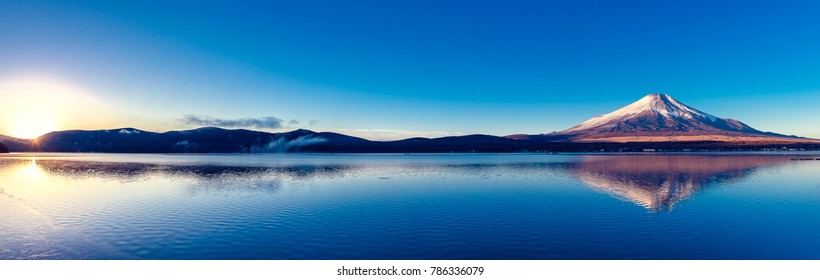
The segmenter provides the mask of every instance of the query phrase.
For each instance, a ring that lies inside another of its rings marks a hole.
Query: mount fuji
[[[666,94],[648,94],[640,100],[607,114],[594,117],[566,130],[543,135],[553,137],[561,137],[573,142],[669,142],[692,141],[747,142],[792,142],[809,139],[757,130],[737,120],[717,117],[686,105]]]

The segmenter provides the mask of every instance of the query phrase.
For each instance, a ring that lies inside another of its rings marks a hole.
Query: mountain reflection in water
[[[452,163],[399,165],[399,170],[428,173],[434,170],[439,171],[479,175],[485,173],[510,171],[514,172],[535,173],[542,171],[564,173],[574,176],[584,185],[654,211],[668,210],[713,183],[726,182],[742,179],[759,169],[789,162],[790,157],[767,155],[683,155],[679,154],[669,155],[581,155],[572,160],[513,162]],[[190,165],[60,160],[42,160],[30,163],[50,175],[68,178],[83,178],[90,177],[105,178],[125,182],[156,175],[175,177],[190,177],[197,181],[189,190],[193,193],[205,192],[254,191],[273,192],[280,188],[281,180],[286,178],[301,181],[317,179],[327,180],[369,170],[397,168],[397,165],[384,165],[372,164],[360,165],[337,162],[328,165],[316,164],[290,164],[279,166],[252,166]]]
[[[281,186],[282,179],[289,179],[307,181],[319,178],[328,179],[339,176],[354,169],[349,166],[328,166],[306,165],[273,167],[259,166],[186,165],[135,163],[90,162],[82,161],[53,160],[31,161],[38,168],[49,175],[69,179],[78,179],[93,178],[123,182],[129,182],[159,176],[171,178],[189,178],[196,182],[188,187],[189,193],[218,192],[224,193],[235,192],[276,192]]]
[[[582,182],[590,187],[613,195],[652,210],[668,210],[713,183],[739,180],[751,174],[757,169],[789,162],[789,157],[750,155],[725,156],[691,155],[629,155],[603,156],[587,155],[581,157],[579,162],[569,165],[568,169]]]

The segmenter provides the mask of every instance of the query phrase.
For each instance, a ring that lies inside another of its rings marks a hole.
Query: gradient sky
[[[680,101],[717,116],[736,119],[760,130],[820,138],[820,2],[814,1],[540,1],[206,1],[166,3],[160,1],[0,1],[0,134],[13,134],[13,127],[39,115],[57,129],[94,129],[129,127],[158,131],[185,129],[211,124],[282,132],[299,128],[347,133],[372,139],[388,139],[480,133],[499,135],[558,131],[630,103],[651,92],[668,93]]]

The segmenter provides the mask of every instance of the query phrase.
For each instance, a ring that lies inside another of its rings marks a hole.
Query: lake
[[[0,259],[820,259],[820,157],[820,153],[796,153],[786,154],[754,153],[678,154],[346,154],[180,155],[126,154],[9,154],[0,156]]]

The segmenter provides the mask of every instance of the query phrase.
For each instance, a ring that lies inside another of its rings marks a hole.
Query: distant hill
[[[9,151],[14,152],[31,151],[32,140],[15,138],[3,135],[0,135],[0,144],[4,144],[8,149]]]
[[[0,143],[0,153],[9,153],[9,150],[8,149],[4,144]]]
[[[371,141],[366,139],[328,132],[316,132],[302,129],[281,133],[272,133],[239,129],[233,130],[211,127],[204,127],[199,129],[159,133],[130,128],[123,128],[107,130],[73,130],[52,132],[42,136],[33,141],[0,136],[0,141],[8,143],[12,152],[70,152],[129,153],[264,153],[297,152],[352,153],[410,153],[433,152],[441,153],[456,152],[512,152],[535,149],[542,143],[535,141],[519,141],[496,136],[484,135],[455,136],[432,139],[426,138],[414,138],[396,141]]]
[[[254,153],[277,152],[298,152],[304,147],[312,147],[317,145],[331,147],[368,142],[367,140],[334,133],[318,133],[306,130],[299,130],[283,133],[272,133],[240,129],[232,130],[213,127],[205,127],[197,129],[159,133],[130,128],[122,128],[107,130],[75,130],[52,132],[39,137],[36,141],[11,138],[13,145],[12,151],[65,152],[138,153]]]

